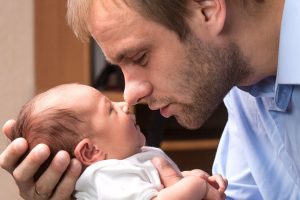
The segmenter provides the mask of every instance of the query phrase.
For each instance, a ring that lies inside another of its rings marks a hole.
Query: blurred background
[[[1,4],[0,11],[0,87],[0,124],[1,128],[7,119],[16,118],[21,106],[35,94],[39,93],[59,84],[74,82],[91,85],[102,91],[113,100],[118,101],[123,100],[122,93],[124,82],[122,74],[118,66],[110,66],[106,63],[101,51],[92,40],[88,43],[83,43],[76,39],[74,35],[66,23],[65,17],[66,11],[66,0],[12,0],[8,1],[0,0]],[[167,119],[162,118],[158,112],[150,111],[146,105],[137,105],[133,109],[137,116],[137,120],[148,141],[148,145],[160,147],[177,163],[181,170],[200,168],[210,173],[212,164],[221,133],[227,118],[226,110],[222,104],[217,111],[207,122],[204,126],[197,130],[189,131],[181,128],[173,118]],[[18,195],[18,191],[11,176],[4,170],[0,168],[0,199],[16,200],[21,199]],[[0,153],[9,144],[8,140],[0,133]]]
[[[33,0],[28,0],[24,1],[20,0],[14,0],[8,1],[4,0],[0,0],[0,28],[1,26],[0,35],[0,113],[0,127],[8,119],[15,118],[20,108],[33,94],[35,89],[34,76],[34,11]],[[14,181],[5,170],[0,169],[0,199],[17,200],[21,199],[18,195],[18,191],[14,183]],[[8,142],[1,132],[0,137],[0,152],[7,146]]]

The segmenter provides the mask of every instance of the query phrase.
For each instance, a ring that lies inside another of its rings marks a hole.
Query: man
[[[125,1],[97,0],[86,1],[74,0],[69,2],[69,22],[78,36],[84,38],[89,34],[95,39],[102,49],[108,61],[121,67],[125,78],[124,99],[130,104],[145,102],[152,109],[160,109],[161,114],[166,117],[175,116],[179,123],[188,128],[197,128],[207,119],[224,97],[228,110],[229,118],[219,145],[213,169],[213,173],[219,173],[228,178],[229,184],[226,194],[228,198],[237,199],[300,199],[300,161],[298,144],[300,143],[299,127],[300,113],[300,101],[299,54],[296,50],[300,43],[300,3],[295,0],[226,0],[193,0],[163,1],[155,0]],[[14,164],[27,148],[25,140],[18,140],[11,143],[1,155],[1,166],[13,174],[23,196],[28,198],[36,196],[48,198],[53,192],[53,199],[69,198],[80,168],[74,160],[54,192],[53,191],[61,175],[68,166],[67,161],[59,163],[59,158],[68,157],[62,152],[57,155],[48,171],[36,182],[32,181],[33,174],[47,156],[47,148],[34,149],[20,165]],[[157,166],[166,187],[181,179],[163,160]],[[15,122],[11,121],[4,126],[4,133],[9,136]]]

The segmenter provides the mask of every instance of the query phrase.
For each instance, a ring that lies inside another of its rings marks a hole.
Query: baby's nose
[[[128,114],[129,112],[129,107],[128,103],[124,102],[113,102],[116,106],[120,108],[124,113]]]

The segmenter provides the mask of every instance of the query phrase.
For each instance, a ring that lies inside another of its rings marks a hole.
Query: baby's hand
[[[182,172],[182,175],[185,176],[191,175],[198,176],[204,179],[212,186],[219,191],[223,193],[224,193],[228,185],[228,183],[227,179],[223,177],[219,174],[217,174],[210,176],[209,174],[202,170],[198,169],[195,169],[191,171],[186,171]]]
[[[216,175],[210,176],[207,178],[208,183],[218,190],[218,191],[222,192],[226,192],[225,191],[228,185],[228,183],[227,179],[223,177],[219,174],[214,174]]]
[[[182,172],[182,174],[178,174],[177,170],[173,169],[169,163],[165,159],[157,157],[153,159],[153,163],[158,170],[162,182],[165,188],[159,191],[158,196],[152,200],[168,199],[182,199],[197,200],[201,199],[212,200],[224,200],[226,196],[224,192],[227,186],[227,181],[223,179],[220,175],[211,176],[205,172],[201,170],[195,170]]]

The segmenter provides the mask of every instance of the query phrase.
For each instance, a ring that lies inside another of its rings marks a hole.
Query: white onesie
[[[153,157],[163,157],[169,161],[179,173],[179,170],[175,163],[160,149],[151,147],[143,147],[141,152],[123,160],[110,159],[97,162],[87,167],[76,183],[75,191],[76,189],[75,198],[82,200],[91,200],[95,199],[100,200],[150,200],[157,195],[158,191],[163,188],[157,171],[151,161]]]

